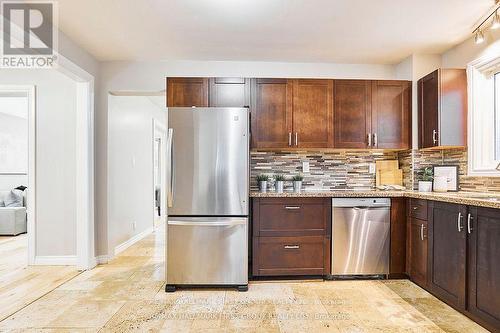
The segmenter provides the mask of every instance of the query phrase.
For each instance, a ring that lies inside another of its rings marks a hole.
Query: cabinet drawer
[[[254,225],[256,236],[302,236],[325,235],[329,219],[330,204],[322,198],[273,198],[259,201],[258,215],[256,218],[259,222]]]
[[[408,205],[409,212],[409,216],[412,217],[417,218],[421,220],[427,220],[427,200],[421,199],[410,198],[409,201],[409,207]]]
[[[258,264],[254,270],[254,274],[263,276],[278,275],[321,275],[325,274],[324,270],[325,256],[325,252],[324,238],[320,236],[306,236],[304,237],[260,237],[255,239],[257,244],[257,258]]]

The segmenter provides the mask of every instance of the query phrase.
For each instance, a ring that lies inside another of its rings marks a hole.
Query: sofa
[[[27,221],[26,198],[26,194],[27,190],[23,192],[21,191],[17,191],[15,192],[17,196],[22,195],[20,204],[19,202],[20,207],[4,207],[7,205],[12,204],[12,194],[13,194],[11,190],[4,190],[0,192],[0,235],[17,235],[27,232]]]

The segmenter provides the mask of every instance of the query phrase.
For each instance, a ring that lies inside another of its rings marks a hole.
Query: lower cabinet
[[[326,275],[330,273],[330,241],[331,217],[331,198],[254,198],[252,202],[253,208],[252,226],[253,230],[252,270],[253,276],[317,275]]]
[[[411,249],[409,273],[413,281],[419,284],[443,301],[460,311],[493,332],[500,332],[500,209],[495,209],[429,201],[428,208],[427,285],[419,283],[419,270],[423,270],[424,264],[421,257],[425,255],[425,249]],[[418,219],[410,219],[410,244],[418,243]]]
[[[468,296],[467,308],[468,312],[481,323],[489,329],[493,331],[500,331],[500,210],[480,207],[470,207],[468,212],[466,229],[468,234]]]
[[[466,283],[466,231],[464,228],[464,220],[467,214],[467,206],[440,202],[431,202],[429,205],[430,213],[429,222],[430,226],[429,231],[429,277],[428,286],[431,292],[447,303],[461,309],[465,309]]]
[[[427,278],[428,238],[428,225],[427,221],[414,218],[409,218],[409,234],[408,238],[409,246],[409,252],[408,256],[409,260],[408,267],[408,273],[412,281],[424,288],[427,286]]]

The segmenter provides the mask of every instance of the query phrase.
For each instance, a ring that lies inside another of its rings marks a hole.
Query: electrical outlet
[[[375,174],[376,170],[376,164],[374,163],[369,163],[369,173],[371,174]]]
[[[309,173],[310,171],[310,165],[309,161],[302,161],[302,169],[303,173]]]
[[[132,223],[132,227],[135,232],[136,229],[136,223],[134,220]]]

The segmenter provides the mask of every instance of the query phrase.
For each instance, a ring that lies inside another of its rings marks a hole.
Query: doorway
[[[34,250],[35,202],[35,195],[34,149],[35,141],[34,133],[35,111],[35,86],[0,86],[0,275],[21,269],[32,263]]]

